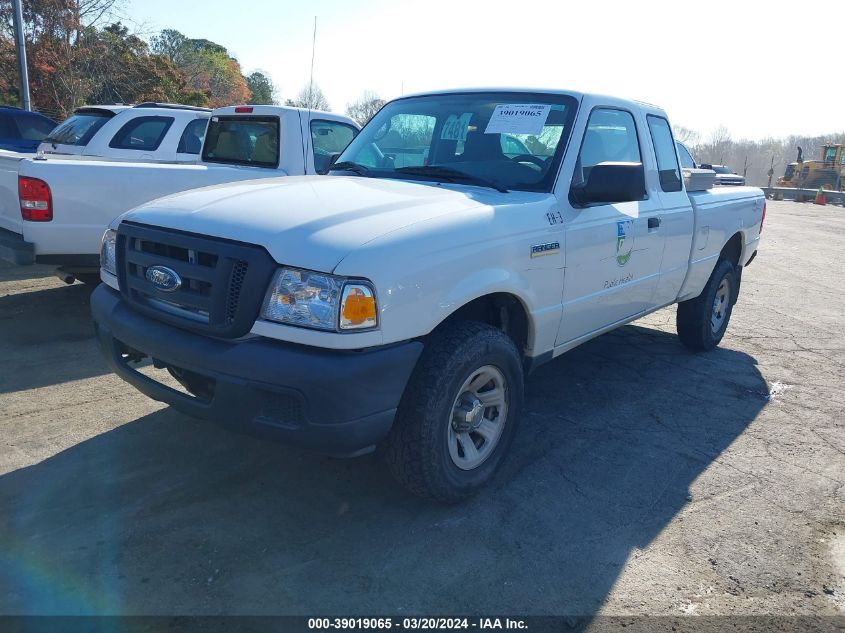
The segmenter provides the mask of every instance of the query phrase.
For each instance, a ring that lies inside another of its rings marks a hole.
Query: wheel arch
[[[739,268],[743,259],[744,241],[742,231],[736,231],[727,241],[721,250],[719,260],[726,260],[732,263],[735,268]]]
[[[521,355],[525,358],[534,338],[534,325],[529,311],[523,298],[514,293],[506,291],[495,291],[480,295],[468,300],[449,313],[432,331],[436,331],[451,324],[461,321],[476,321],[489,324],[501,330],[513,340]]]

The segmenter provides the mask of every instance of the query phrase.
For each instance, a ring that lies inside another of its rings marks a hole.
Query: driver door
[[[643,199],[611,203],[594,203],[581,208],[572,206],[565,224],[566,261],[562,315],[556,345],[569,343],[616,323],[630,319],[645,311],[650,302],[659,277],[663,246],[663,235],[659,228],[661,209],[659,198],[647,192]],[[619,162],[642,163],[646,154],[642,151],[640,139],[648,137],[640,132],[632,114],[624,109],[597,106],[591,113],[576,165],[573,185],[586,180],[592,167],[602,162]]]

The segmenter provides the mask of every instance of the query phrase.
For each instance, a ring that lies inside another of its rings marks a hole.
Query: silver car
[[[741,186],[745,185],[745,177],[735,173],[730,168],[723,165],[703,164],[699,166],[704,169],[711,169],[716,172],[715,181],[715,185],[732,186]]]

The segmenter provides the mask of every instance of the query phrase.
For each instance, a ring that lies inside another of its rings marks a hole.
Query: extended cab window
[[[177,146],[177,153],[199,154],[202,148],[202,144],[208,123],[208,119],[204,118],[199,118],[190,122],[186,127]]]
[[[202,157],[202,161],[267,167],[277,167],[279,162],[279,118],[271,116],[215,116],[209,121]]]
[[[85,146],[103,125],[114,116],[113,112],[105,110],[79,110],[75,114],[59,125],[45,138],[44,142],[56,144],[80,146]]]
[[[648,114],[647,119],[657,160],[661,188],[665,192],[672,192],[681,191],[682,187],[681,175],[674,142],[669,124],[666,119]]]
[[[119,130],[109,143],[109,147],[117,149],[126,149],[144,151],[155,151],[159,146],[174,120],[172,117],[152,116],[154,117],[139,117],[128,122]]]
[[[389,103],[376,114],[338,159],[336,170],[351,170],[359,176],[456,183],[490,187],[501,190],[550,191],[557,173],[577,105],[575,98],[564,94],[509,92],[470,92],[402,98]]]
[[[684,144],[677,142],[676,144],[682,168],[687,169],[692,169],[696,168],[695,162],[691,154]]]
[[[357,133],[357,129],[349,125],[334,121],[320,120],[312,120],[310,124],[315,171],[320,174],[325,174],[328,169],[331,156],[342,152]]]

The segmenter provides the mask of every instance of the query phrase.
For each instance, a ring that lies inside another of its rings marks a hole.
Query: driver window
[[[319,175],[327,173],[332,155],[342,152],[358,132],[355,128],[343,123],[325,120],[311,120],[311,131],[313,155],[315,170]]]
[[[572,184],[580,184],[587,181],[591,168],[602,162],[629,162],[642,163],[635,121],[630,113],[622,110],[597,108],[591,113],[579,155]]]

